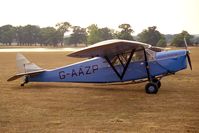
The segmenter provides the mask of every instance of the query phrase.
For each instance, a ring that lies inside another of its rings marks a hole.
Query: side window
[[[156,55],[156,52],[153,51],[149,49],[146,49],[147,57],[149,61],[152,60],[154,60]]]
[[[130,58],[131,53],[129,52],[125,53],[122,54],[118,55],[117,55],[111,58],[111,62],[114,66],[119,65],[123,65],[123,66],[127,63],[129,58]],[[141,61],[145,61],[145,59],[144,50],[139,50],[134,52],[132,57],[131,62]],[[146,54],[149,61],[152,60],[156,59],[155,58],[155,52],[152,51],[148,49],[146,49]]]
[[[144,51],[142,50],[138,51],[135,51],[131,61],[133,62],[134,61],[144,61],[145,60]],[[146,49],[147,60],[148,59],[150,61],[155,59],[155,52],[154,52],[150,50]]]
[[[144,55],[144,51],[142,50],[140,51],[135,51],[134,53],[131,61],[133,62],[136,61],[144,61],[145,59]]]
[[[121,65],[121,61],[123,64],[126,64],[129,57],[130,53],[123,53],[125,54],[121,54],[117,56],[115,56],[115,57],[111,59],[111,63],[114,65]]]

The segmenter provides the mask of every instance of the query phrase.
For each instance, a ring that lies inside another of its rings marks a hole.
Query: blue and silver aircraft
[[[49,70],[44,69],[31,62],[22,55],[18,53],[16,58],[18,70],[18,73],[12,77],[7,80],[12,81],[25,76],[24,81],[20,86],[23,86],[29,82],[70,82],[93,83],[106,83],[121,82],[134,81],[131,83],[139,83],[143,81],[148,81],[145,87],[146,93],[151,94],[156,94],[158,91],[161,85],[160,79],[165,76],[172,74],[174,74],[179,71],[187,68],[187,60],[192,70],[190,55],[189,57],[190,52],[186,49],[180,50],[172,50],[166,51],[148,44],[135,41],[119,40],[111,40],[103,41],[79,50],[68,55],[68,56],[72,57],[81,58],[89,58],[87,60],[73,64]]]

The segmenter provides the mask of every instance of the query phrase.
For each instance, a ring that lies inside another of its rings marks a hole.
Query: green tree
[[[32,45],[37,43],[38,41],[39,34],[40,32],[40,28],[38,26],[30,25],[25,25],[27,26],[23,27],[23,39],[24,43],[29,44],[27,45]]]
[[[167,43],[165,38],[162,34],[162,36],[158,42],[157,45],[159,47],[166,47],[167,45]]]
[[[102,41],[100,31],[97,25],[95,24],[93,24],[87,27],[88,33],[87,42],[88,44],[92,44]]]
[[[69,31],[69,29],[71,26],[72,25],[68,22],[60,22],[62,23],[57,23],[56,25],[57,29],[60,33],[62,36],[63,37],[59,39],[62,39],[60,40],[61,42],[62,47],[64,43],[63,44],[64,38],[64,33],[68,31]]]
[[[55,29],[56,28],[50,27],[44,27],[46,28],[41,28],[40,33],[40,38],[39,43],[42,45],[48,46],[46,45],[55,46],[53,47],[57,46],[58,43],[60,43],[60,39],[62,38],[62,34]]]
[[[106,40],[113,39],[113,30],[110,29],[106,27],[104,28],[99,29],[100,33],[100,36],[101,40]]]
[[[25,44],[25,42],[24,31],[22,30],[24,30],[22,26],[17,26],[16,29],[16,36],[15,36],[17,44],[20,45],[20,46]]]
[[[15,39],[15,34],[16,32],[15,27],[14,27],[11,25],[5,25],[1,27],[0,28],[0,42],[7,45],[7,44],[10,45],[11,45],[11,42],[12,44],[14,37]]]
[[[197,47],[199,43],[199,36],[197,35],[196,35],[192,37],[194,38],[191,39],[192,44],[195,44]]]
[[[175,35],[174,39],[172,40],[171,45],[179,47],[184,47],[185,46],[184,42],[185,44],[184,39],[185,38],[188,45],[192,45],[190,39],[191,41],[192,36],[186,31],[183,31],[179,34]]]
[[[117,35],[118,39],[132,40],[134,40],[132,35],[130,35],[134,32],[130,25],[131,24],[121,24],[122,25],[119,25],[120,30],[121,28],[121,32],[118,32]]]
[[[157,30],[156,29],[157,27],[155,26],[151,26],[153,27],[147,27],[149,28],[142,31],[142,32],[138,34],[138,38],[139,38],[138,40],[142,42],[150,44],[154,46],[156,46],[161,39],[163,40],[161,41],[165,40],[164,36]]]
[[[85,28],[81,28],[80,26],[73,26],[72,29],[73,29],[73,33],[71,35],[69,39],[69,43],[71,44],[75,44],[75,45],[83,43],[84,44],[88,43],[87,42],[87,33]]]

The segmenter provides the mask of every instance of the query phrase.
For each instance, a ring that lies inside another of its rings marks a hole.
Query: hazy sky
[[[56,23],[66,21],[70,22],[73,25],[78,25],[82,27],[86,27],[94,23],[101,27],[107,27],[116,29],[120,24],[125,23],[129,23],[132,27],[136,34],[140,32],[147,27],[155,25],[161,33],[167,34],[168,33],[172,33],[172,34],[181,32],[182,30],[186,30],[192,34],[199,34],[199,0],[1,0],[0,5],[0,26],[7,24],[10,24],[15,26],[22,25],[30,24],[34,25],[38,25],[42,27],[51,26],[55,26]]]

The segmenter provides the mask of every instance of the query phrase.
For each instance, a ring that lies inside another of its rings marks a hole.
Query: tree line
[[[61,22],[63,23],[58,23],[53,27],[46,27],[42,28],[38,26],[34,25],[19,26],[5,25],[0,27],[0,42],[4,45],[11,45],[13,42],[20,46],[32,46],[36,45],[45,46],[52,46],[56,47],[58,46],[84,44],[88,45],[96,43],[104,40],[113,39],[117,39],[134,40],[139,41],[150,44],[154,46],[165,47],[168,42],[172,45],[177,46],[184,46],[184,39],[185,37],[189,45],[195,42],[195,44],[199,43],[199,39],[197,38],[193,40],[194,37],[186,31],[182,31],[182,32],[173,36],[168,36],[164,35],[158,31],[156,26],[149,27],[145,29],[140,33],[136,36],[132,36],[133,30],[130,24],[122,24],[118,26],[119,31],[113,29],[107,28],[109,27],[100,28],[95,24],[90,25],[86,29],[79,26],[73,26],[68,22]],[[64,36],[65,34],[71,32],[68,36]],[[168,40],[169,38],[170,42]]]

